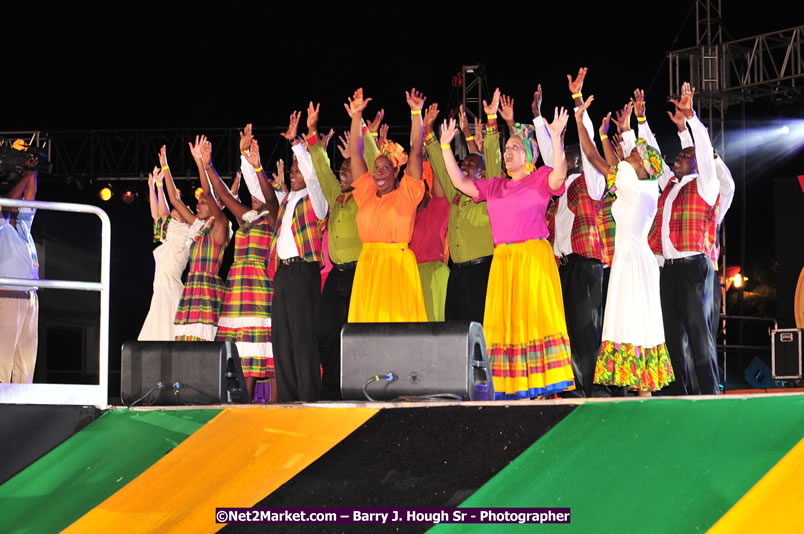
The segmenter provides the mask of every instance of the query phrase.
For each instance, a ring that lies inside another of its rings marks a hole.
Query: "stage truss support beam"
[[[679,95],[683,81],[690,81],[697,90],[696,98],[698,107],[707,111],[714,144],[722,154],[724,143],[722,121],[729,106],[739,103],[748,103],[765,97],[777,102],[792,100],[801,95],[804,82],[804,59],[801,54],[803,26],[799,26],[724,43],[700,43],[695,47],[674,51],[669,54],[670,94]],[[711,15],[707,26],[699,19],[698,26],[710,28],[699,33],[705,37],[719,34],[720,30],[712,30],[713,25]],[[698,4],[715,4],[704,0],[697,0]]]

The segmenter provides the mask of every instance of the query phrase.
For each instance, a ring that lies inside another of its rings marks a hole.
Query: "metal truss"
[[[188,148],[188,144],[199,133],[206,135],[213,145],[213,161],[217,169],[222,175],[231,174],[239,169],[239,128],[193,128],[195,129],[58,131],[49,133],[52,169],[50,176],[56,179],[85,177],[102,181],[135,180],[144,179],[150,170],[158,164],[157,153],[161,145],[166,145],[168,162],[176,179],[197,178],[197,170]],[[285,129],[277,127],[261,129],[254,134],[261,139],[261,156],[264,161],[271,161],[290,152],[287,142],[277,134]]]
[[[761,98],[770,98],[775,101],[791,100],[801,95],[804,78],[804,59],[801,54],[804,25],[724,43],[700,43],[697,47],[670,52],[670,94],[679,95],[683,81],[689,81],[697,88],[697,105],[707,110],[711,120],[719,117],[720,121],[710,120],[710,130],[716,122],[721,122],[721,127],[713,130],[713,144],[723,146],[722,120],[728,107],[736,103],[751,102]],[[712,18],[708,17],[708,30],[698,34],[706,36],[719,35],[720,30],[713,30]],[[696,0],[700,3],[712,4],[706,0]],[[698,20],[699,31],[704,23]]]

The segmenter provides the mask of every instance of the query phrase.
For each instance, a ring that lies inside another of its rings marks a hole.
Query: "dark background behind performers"
[[[522,7],[500,3],[494,11],[450,13],[439,7],[380,4],[356,13],[354,4],[333,3],[327,7],[227,2],[206,9],[196,2],[164,11],[165,4],[93,5],[61,4],[45,8],[22,4],[4,6],[4,80],[0,94],[3,105],[0,131],[192,128],[238,127],[253,121],[259,139],[261,128],[284,126],[292,109],[303,109],[309,99],[321,102],[321,130],[333,126],[339,133],[348,125],[342,102],[360,85],[371,98],[370,115],[383,106],[388,124],[407,126],[408,114],[402,92],[414,85],[443,109],[456,104],[452,83],[462,64],[484,64],[489,84],[516,98],[516,119],[529,122],[531,95],[540,82],[545,93],[544,114],[552,113],[553,105],[569,105],[565,75],[583,66],[590,67],[584,94],[597,96],[590,113],[597,125],[604,112],[622,106],[637,86],[646,89],[648,118],[665,151],[673,157],[679,148],[672,125],[666,118],[668,85],[667,51],[695,46],[694,1],[661,3],[602,2],[597,5],[535,3]],[[113,220],[110,367],[119,371],[119,347],[125,339],[135,339],[149,306],[153,271],[147,198],[132,205],[104,203]],[[774,180],[804,174],[800,150],[796,157],[754,170],[748,153],[746,191],[746,275],[750,277],[745,312],[777,316],[776,277],[778,259],[773,214]],[[98,269],[99,225],[91,217],[40,212],[33,229],[42,253],[42,277],[93,280]],[[40,350],[36,381],[93,381],[94,356],[85,359],[74,350],[77,344],[96,354],[96,331],[53,330],[49,338],[40,319]],[[788,2],[767,1],[748,9],[723,1],[724,41],[800,25]],[[51,325],[65,322],[64,295],[85,312],[69,319],[90,324],[97,313],[97,296],[91,293],[42,291],[42,314]],[[728,264],[740,263],[742,154],[725,154],[737,184],[737,195],[726,219]],[[74,185],[58,184],[41,175],[38,199],[98,203],[96,183],[80,192]],[[745,106],[747,119],[802,118],[801,101],[779,107],[763,101]],[[742,118],[739,107],[730,108],[727,127],[739,132]],[[790,232],[784,249],[804,249],[800,232]],[[801,228],[800,213],[790,213],[780,228]],[[747,328],[745,336],[768,340],[764,325],[759,332]],[[214,146],[213,161],[235,147]],[[110,392],[116,395],[120,376],[112,372]],[[270,169],[274,164],[263,149],[263,163]],[[218,168],[227,178],[234,169]],[[260,145],[275,145],[273,137]],[[570,130],[568,143],[577,138]]]

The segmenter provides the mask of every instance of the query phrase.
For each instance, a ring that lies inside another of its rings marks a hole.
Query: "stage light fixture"
[[[136,193],[135,193],[130,190],[127,190],[123,193],[122,198],[123,202],[129,205],[133,203],[136,198]]]
[[[195,199],[198,200],[203,193],[203,189],[200,187],[198,187],[194,192]]]
[[[739,273],[736,273],[732,278],[733,286],[737,289],[742,289],[745,283],[748,279],[748,278]]]
[[[99,198],[105,202],[109,201],[111,199],[113,195],[112,191],[110,187],[107,186],[102,188],[99,192]]]

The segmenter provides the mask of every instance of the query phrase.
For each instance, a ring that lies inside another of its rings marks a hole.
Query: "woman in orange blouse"
[[[348,317],[348,322],[404,322],[427,321],[421,283],[415,256],[408,246],[412,233],[417,207],[423,196],[422,166],[423,136],[421,111],[426,98],[414,89],[406,95],[412,118],[410,155],[408,159],[400,146],[391,142],[385,142],[375,160],[373,171],[369,172],[363,159],[362,114],[371,98],[364,99],[362,89],[358,89],[346,106],[351,118],[351,167],[353,176],[360,176],[352,184],[358,208],[357,222],[358,230],[363,246],[356,270]],[[397,187],[397,178],[400,168],[407,160],[407,166]]]

